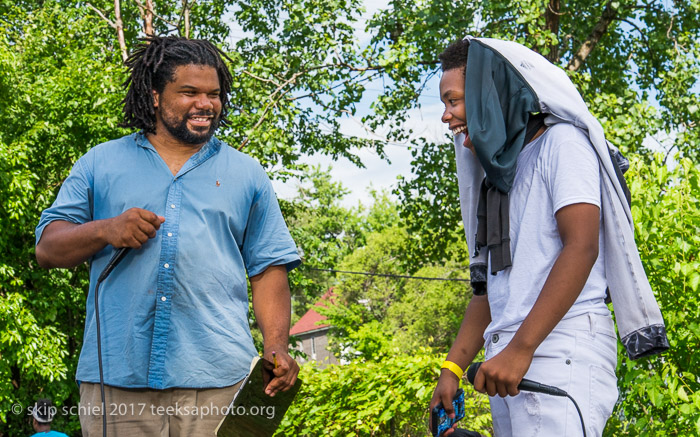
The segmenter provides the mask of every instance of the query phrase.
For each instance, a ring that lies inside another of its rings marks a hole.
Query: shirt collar
[[[192,156],[209,156],[216,153],[220,150],[221,146],[221,142],[216,137],[212,136],[212,138],[196,153]],[[133,134],[133,138],[136,144],[140,147],[151,150],[156,151],[154,147],[147,138],[145,131],[142,130]]]
[[[212,138],[198,151],[189,158],[178,174],[178,176],[183,174],[198,166],[219,152],[222,142],[212,135]],[[149,149],[156,153],[157,151],[147,138],[144,131],[142,130],[133,134],[133,138],[136,144],[137,145],[145,149]]]

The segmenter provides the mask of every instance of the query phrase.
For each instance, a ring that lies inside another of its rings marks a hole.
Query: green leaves
[[[104,50],[103,42],[108,30],[98,19],[80,10],[68,8],[53,2],[45,2],[44,7],[33,11],[11,8],[0,14],[0,145],[0,226],[3,230],[0,240],[0,322],[2,327],[0,343],[0,385],[0,408],[4,431],[13,434],[27,434],[30,430],[23,416],[6,414],[12,404],[30,405],[42,392],[60,406],[77,390],[73,380],[84,325],[84,294],[87,287],[87,272],[85,267],[49,273],[37,267],[34,255],[34,230],[42,210],[51,204],[61,181],[67,175],[76,159],[91,146],[121,135],[116,126],[120,110],[119,83],[123,76],[113,54]],[[79,428],[77,417],[60,417],[55,424],[70,432]]]
[[[455,157],[452,144],[446,140],[444,144],[436,144],[421,140],[416,140],[412,150],[413,160],[411,164],[413,179],[400,177],[398,186],[395,192],[401,199],[402,208],[400,213],[406,224],[413,243],[408,247],[410,258],[421,259],[425,258],[433,262],[450,259],[466,265],[468,258],[460,209],[456,170]]]
[[[662,355],[634,362],[625,358],[622,351],[618,356],[621,399],[615,419],[610,421],[607,428],[610,435],[694,435],[698,433],[697,424],[700,419],[700,385],[695,374],[700,364],[696,351],[700,345],[700,313],[698,302],[698,278],[700,247],[700,200],[698,186],[700,166],[686,158],[680,159],[671,167],[664,164],[662,155],[656,154],[651,161],[633,156],[631,169],[627,176],[632,193],[634,218],[636,225],[636,239],[646,271],[663,313],[672,349]]]
[[[433,265],[429,259],[407,257],[416,241],[407,231],[403,221],[396,218],[391,223],[400,222],[366,235],[366,244],[344,258],[338,266],[338,271],[367,272],[376,276],[338,273],[333,291],[335,295],[334,305],[317,310],[327,317],[331,325],[330,342],[333,351],[342,358],[349,360],[380,361],[391,355],[411,353],[423,349],[439,352],[448,350],[455,337],[471,294],[468,279],[468,266],[455,257]],[[406,278],[407,275],[422,278],[442,278],[453,281],[438,281]],[[445,250],[455,254],[456,243]]]
[[[321,370],[311,365],[304,365],[300,376],[304,384],[275,435],[282,436],[422,436],[428,434],[428,407],[439,373],[440,357],[422,352],[412,355],[389,356],[380,362],[352,363],[341,366],[329,366]],[[467,427],[479,431],[484,435],[491,435],[489,427],[490,417],[487,397],[474,392],[470,386],[464,385],[466,418],[461,422]]]

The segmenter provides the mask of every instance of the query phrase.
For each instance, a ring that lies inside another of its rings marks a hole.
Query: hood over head
[[[476,153],[490,183],[504,193],[509,193],[514,179],[518,155],[524,146],[526,132],[530,114],[540,112],[540,105],[537,95],[520,73],[511,64],[504,56],[478,40],[471,40],[465,78],[465,103],[468,131]]]
[[[624,182],[619,169],[613,162],[612,156],[620,153],[605,138],[602,126],[589,111],[585,103],[564,70],[552,64],[543,57],[518,43],[487,38],[467,37],[470,43],[465,82],[465,99],[468,131],[476,152],[476,157],[462,145],[464,138],[463,133],[454,137],[461,210],[470,254],[471,279],[474,292],[485,287],[487,280],[487,251],[479,251],[476,242],[477,206],[484,176],[503,193],[507,193],[514,178],[517,156],[522,148],[530,114],[536,112],[545,114],[545,124],[570,123],[586,133],[598,157],[600,166],[602,228],[606,251],[605,266],[609,292],[613,304],[619,336],[629,355],[633,359],[662,352],[669,347],[663,319],[643,267],[634,239],[634,225]]]

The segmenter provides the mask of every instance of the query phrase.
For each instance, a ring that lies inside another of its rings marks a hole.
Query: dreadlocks
[[[147,133],[155,133],[156,119],[152,90],[162,94],[166,84],[173,81],[176,67],[186,65],[204,65],[212,67],[217,71],[220,87],[220,96],[222,107],[220,118],[220,124],[226,125],[228,121],[226,117],[229,109],[229,94],[231,89],[232,77],[222,58],[230,59],[220,50],[207,40],[192,40],[172,36],[164,37],[148,36],[124,62],[131,73],[123,85],[128,91],[123,101],[124,120],[120,126],[142,129]]]
[[[460,39],[453,42],[438,56],[441,63],[441,68],[443,72],[457,68],[465,68],[467,64],[469,41],[467,40]]]

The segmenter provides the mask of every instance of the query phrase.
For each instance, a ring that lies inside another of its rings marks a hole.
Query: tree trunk
[[[125,61],[128,57],[123,28],[123,22],[121,16],[120,0],[114,0],[115,14],[115,26],[117,33],[118,41],[123,61]]]
[[[559,21],[561,5],[560,4],[560,0],[550,0],[545,14],[546,24],[546,29],[548,30],[558,37],[559,31]],[[549,44],[549,51],[546,57],[550,62],[555,63],[559,60],[559,42],[555,43],[554,42]]]
[[[144,32],[146,36],[153,36],[154,34],[153,22],[154,12],[154,7],[153,0],[146,0],[146,8],[144,18]]]
[[[182,0],[183,6],[184,28],[184,34],[185,38],[189,39],[190,35],[190,14],[189,14],[191,6],[188,4],[188,0]]]
[[[586,59],[594,49],[598,42],[606,32],[608,27],[616,17],[617,13],[617,9],[612,6],[613,2],[611,1],[606,6],[601,17],[588,37],[570,61],[567,67],[567,70],[572,71],[578,70],[583,64]]]

